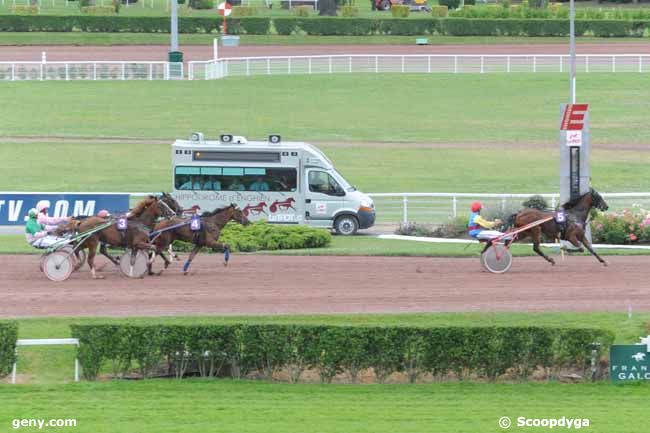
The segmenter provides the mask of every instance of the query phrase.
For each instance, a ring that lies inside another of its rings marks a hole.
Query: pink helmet
[[[107,210],[103,209],[104,210],[100,210],[97,214],[98,217],[102,218],[106,218],[110,216],[110,214]]]

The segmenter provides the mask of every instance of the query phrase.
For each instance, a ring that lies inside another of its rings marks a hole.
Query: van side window
[[[176,190],[226,191],[287,192],[295,192],[297,188],[297,170],[293,168],[273,167],[233,167],[195,166],[176,166],[174,184]]]
[[[308,180],[309,186],[310,191],[330,195],[340,195],[343,191],[343,190],[338,183],[329,173],[322,171],[313,170],[309,172]]]

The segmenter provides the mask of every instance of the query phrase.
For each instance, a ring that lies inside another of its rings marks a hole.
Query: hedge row
[[[7,375],[11,372],[13,364],[15,361],[15,354],[16,342],[18,334],[18,326],[16,322],[10,322],[2,321],[0,324],[0,377]]]
[[[287,225],[269,224],[265,222],[256,222],[246,226],[233,223],[227,225],[222,231],[219,241],[228,244],[233,252],[249,252],[265,250],[316,248],[329,246],[331,239],[331,234],[326,230],[300,225]],[[194,245],[178,241],[174,243],[174,251],[190,251]]]
[[[98,325],[72,325],[72,336],[80,340],[78,355],[85,379],[94,380],[103,366],[110,365],[116,378],[129,372],[136,365],[144,378],[149,377],[162,366],[180,379],[190,371],[197,371],[201,376],[210,377],[228,373],[235,379],[257,371],[267,378],[280,369],[287,369],[291,382],[298,382],[305,369],[317,369],[323,383],[329,383],[335,375],[346,372],[352,382],[356,382],[362,370],[373,368],[379,382],[384,382],[392,372],[405,372],[412,383],[425,372],[441,378],[453,373],[457,378],[484,377],[493,380],[506,373],[518,378],[526,378],[536,369],[541,367],[557,374],[561,368],[588,368],[593,343],[600,343],[600,351],[606,351],[613,341],[613,333],[599,329],[582,329],[527,327],[450,327],[428,328],[393,327],[364,327],[226,324],[219,325],[175,326],[164,325],[146,326],[96,324]]]
[[[350,36],[378,34],[387,35],[426,35],[477,36],[567,36],[569,31],[568,19],[502,19],[440,18],[405,19],[396,18],[378,19],[371,18],[303,17],[269,18],[261,17],[242,17],[228,20],[228,31],[232,34],[270,34],[272,24],[278,34],[288,35],[294,32],[303,32],[310,35],[346,35]],[[0,31],[30,32],[34,31],[69,32],[75,30],[90,32],[110,32],[165,33],[169,32],[169,19],[165,17],[87,16],[32,16],[0,15]],[[601,20],[576,20],[576,35],[592,34],[605,37],[642,36],[646,30],[650,30],[650,20]],[[204,17],[180,17],[178,30],[182,33],[210,33],[218,30],[222,20]]]

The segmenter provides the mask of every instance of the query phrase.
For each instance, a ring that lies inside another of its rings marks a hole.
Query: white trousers
[[[47,248],[54,244],[63,240],[65,240],[65,238],[58,237],[50,235],[46,236],[38,239],[31,244],[33,247],[38,248]]]

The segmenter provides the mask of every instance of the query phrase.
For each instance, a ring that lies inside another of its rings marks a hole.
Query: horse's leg
[[[173,245],[170,243],[168,247],[168,252],[171,258],[172,258],[179,261],[181,260],[179,256],[173,250]]]
[[[95,266],[94,263],[94,259],[96,255],[97,242],[93,240],[88,240],[88,254],[87,261],[90,268],[93,279],[103,279],[104,277],[96,274]]]
[[[114,257],[108,253],[107,248],[105,243],[101,242],[100,243],[100,253],[107,258],[115,265],[119,265],[119,258]]]
[[[533,250],[539,255],[553,265],[555,265],[555,261],[551,258],[544,254],[540,248],[541,238],[541,227],[535,227],[530,230],[531,237],[533,240]]]
[[[210,236],[206,236],[206,240],[205,242],[206,246],[210,248],[214,251],[216,252],[225,251],[223,252],[229,251],[229,245],[225,243],[219,242],[215,239],[214,239]],[[228,259],[226,258],[225,257],[224,262],[224,266],[228,266]],[[228,253],[226,253],[226,257],[227,257],[228,257]]]
[[[201,247],[200,245],[195,245],[188,258],[183,267],[183,272],[185,276],[186,274],[187,276],[189,267],[192,261],[198,252],[200,251]]]
[[[605,266],[607,266],[607,262],[598,255],[594,250],[592,246],[589,241],[588,241],[584,235],[584,232],[582,232],[575,235],[578,237],[579,243],[581,243],[597,260]]]

